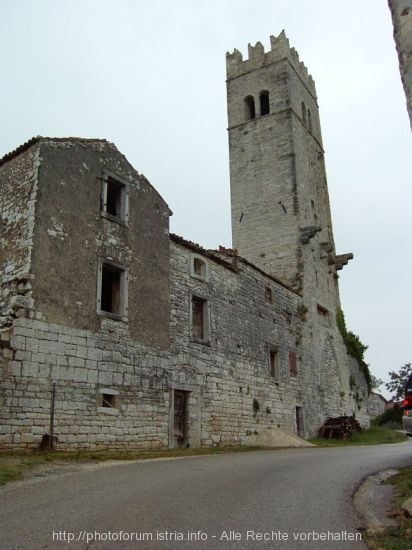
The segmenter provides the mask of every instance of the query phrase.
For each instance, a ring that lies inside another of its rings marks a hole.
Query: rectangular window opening
[[[102,182],[101,205],[101,215],[113,221],[126,225],[128,220],[128,193],[129,187],[127,182],[106,173],[103,175]]]
[[[272,290],[270,287],[265,287],[265,298],[266,302],[271,303],[273,303],[273,299]]]
[[[192,303],[192,329],[193,337],[200,340],[204,340],[205,336],[204,310],[205,308],[205,300],[193,296]]]
[[[123,270],[109,264],[103,264],[102,267],[101,301],[101,310],[107,312],[119,315],[121,314],[121,279]]]
[[[270,349],[269,352],[269,365],[270,375],[274,378],[276,382],[278,382],[280,378],[279,352],[275,349]]]
[[[104,393],[102,395],[102,407],[115,408],[116,406],[116,395],[115,395]]]
[[[202,343],[207,343],[209,340],[210,332],[209,309],[209,303],[207,299],[196,296],[192,296],[191,308],[191,333],[193,340]]]
[[[296,352],[292,351],[290,351],[289,354],[289,368],[290,376],[296,377],[298,373],[297,368],[297,361]]]
[[[110,177],[108,177],[107,184],[106,208],[106,212],[111,215],[118,218],[123,218],[122,213],[122,194],[124,189],[124,185]]]

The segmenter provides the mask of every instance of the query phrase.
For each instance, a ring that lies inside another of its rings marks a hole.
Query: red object
[[[404,403],[404,407],[412,407],[412,393],[407,393],[405,396]]]

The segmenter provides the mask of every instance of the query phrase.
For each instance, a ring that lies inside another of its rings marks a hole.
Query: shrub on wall
[[[368,347],[362,343],[359,337],[350,331],[347,330],[344,314],[341,308],[337,309],[336,319],[337,325],[346,347],[347,353],[356,359],[367,383],[368,391],[370,393],[372,386],[372,380],[369,366],[364,359],[364,354]]]

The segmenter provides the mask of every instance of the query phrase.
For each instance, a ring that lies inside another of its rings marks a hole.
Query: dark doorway
[[[303,420],[303,411],[302,407],[297,406],[296,409],[296,430],[297,434],[299,437],[303,437],[304,433]]]
[[[186,446],[187,442],[187,400],[188,392],[176,390],[174,392],[174,447],[182,447]]]

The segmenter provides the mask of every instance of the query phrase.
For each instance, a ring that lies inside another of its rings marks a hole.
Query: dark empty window
[[[120,309],[121,297],[121,281],[123,270],[112,265],[103,263],[102,268],[101,291],[101,310],[107,312],[119,315],[121,313]]]
[[[270,303],[274,302],[273,301],[272,293],[272,289],[269,287],[265,287],[265,300]]]
[[[106,209],[106,212],[111,215],[120,218],[122,217],[122,195],[124,188],[122,184],[110,177],[109,176],[107,183]]]
[[[116,395],[109,394],[105,393],[103,393],[102,396],[102,407],[107,407],[112,408],[116,407]]]
[[[319,304],[317,304],[317,308],[318,314],[324,317],[328,317],[329,313],[329,311],[325,308]]]
[[[107,218],[118,223],[122,223],[126,224],[128,221],[128,194],[129,186],[127,181],[123,181],[119,178],[105,173],[102,178],[101,211],[102,215]]]
[[[256,114],[255,107],[255,102],[253,96],[250,95],[245,98],[245,110],[246,118],[247,120],[251,120],[255,118]]]
[[[312,133],[313,130],[312,125],[312,117],[311,112],[308,108],[307,112],[308,120],[308,128],[310,133]]]
[[[260,101],[260,111],[261,117],[270,113],[269,98],[269,92],[265,90],[260,93],[259,97]]]

